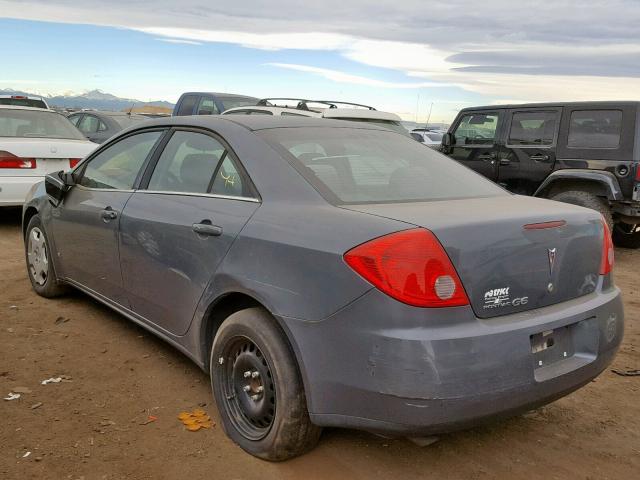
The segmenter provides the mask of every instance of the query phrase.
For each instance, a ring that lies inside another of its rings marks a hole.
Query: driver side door
[[[467,113],[461,117],[453,133],[453,143],[449,152],[449,156],[493,181],[498,180],[498,169],[500,152],[499,135],[502,118],[502,114],[497,111],[493,112],[480,111]]]

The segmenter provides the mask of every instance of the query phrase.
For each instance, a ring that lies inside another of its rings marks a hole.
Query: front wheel
[[[57,281],[51,257],[51,253],[48,241],[40,219],[38,215],[34,215],[30,220],[26,229],[25,244],[25,253],[28,275],[33,288],[37,294],[47,298],[52,298],[60,295],[64,293],[66,289],[61,283]]]
[[[216,335],[211,349],[210,370],[213,391],[224,429],[228,436],[247,452],[262,459],[273,461],[282,461],[302,454],[313,448],[319,439],[321,429],[311,423],[307,409],[303,384],[295,357],[284,335],[269,314],[260,308],[250,308],[232,314],[223,322]]]
[[[612,236],[615,245],[619,247],[632,249],[636,249],[640,247],[640,225],[635,224],[633,225],[619,222],[614,225]]]

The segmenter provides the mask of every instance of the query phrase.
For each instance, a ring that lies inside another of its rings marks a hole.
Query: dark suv
[[[612,228],[614,241],[619,247],[638,248],[640,244],[640,102],[581,102],[487,106],[468,108],[461,110],[442,141],[442,152],[516,193],[548,198],[591,208],[601,212]]]

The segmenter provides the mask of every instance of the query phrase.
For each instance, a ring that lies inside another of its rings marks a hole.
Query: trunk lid
[[[442,244],[453,263],[464,286],[475,314],[480,318],[488,318],[542,307],[569,300],[594,292],[598,281],[603,239],[600,216],[597,212],[572,205],[541,199],[515,196],[427,202],[365,205],[351,205],[344,208],[402,221],[431,230]],[[527,225],[557,221],[566,223],[550,228],[523,228]]]
[[[36,168],[30,169],[16,169],[10,168],[0,169],[0,176],[42,176],[49,173],[61,170],[70,170],[69,159],[82,159],[98,147],[95,143],[83,140],[44,138],[24,138],[2,137],[0,141],[0,151],[5,151],[22,158],[32,158],[36,160]]]

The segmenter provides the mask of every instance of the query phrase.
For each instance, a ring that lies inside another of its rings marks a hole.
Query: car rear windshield
[[[22,106],[40,108],[48,108],[47,104],[43,100],[39,99],[21,98],[17,98],[5,97],[0,99],[0,105],[5,105]]]
[[[33,111],[25,109],[4,109],[0,108],[0,137],[43,138],[56,138],[85,140],[85,138],[67,118],[55,112],[39,111]]]
[[[233,108],[239,107],[256,105],[258,99],[251,97],[227,97],[221,96],[217,99],[223,104],[223,111]]]
[[[256,132],[294,166],[329,202],[337,204],[381,203],[424,201],[443,199],[508,195],[503,189],[456,162],[408,137],[391,132],[358,128],[303,127],[268,129]]]

